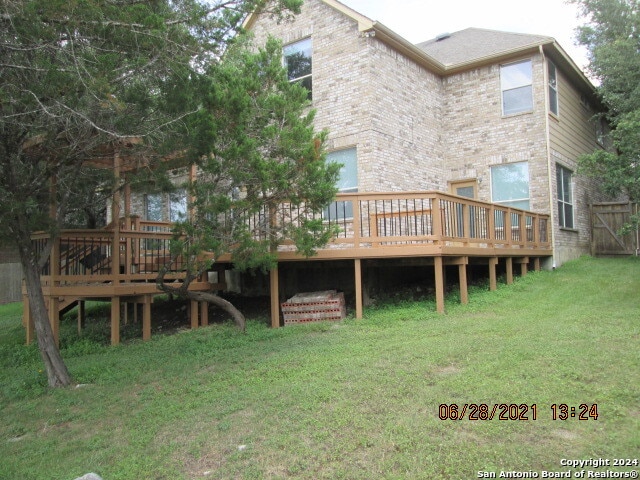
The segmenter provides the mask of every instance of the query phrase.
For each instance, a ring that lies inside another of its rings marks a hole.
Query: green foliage
[[[211,66],[199,79],[202,105],[194,119],[191,158],[199,165],[200,175],[191,189],[194,199],[195,215],[187,222],[177,225],[176,233],[186,236],[186,241],[173,243],[175,255],[195,257],[202,251],[212,252],[214,257],[230,253],[237,268],[269,268],[275,261],[273,250],[283,239],[293,240],[301,253],[311,256],[316,248],[326,244],[335,232],[324,225],[320,218],[321,211],[335,196],[339,165],[326,163],[323,146],[327,133],[315,134],[313,126],[314,111],[310,110],[306,89],[298,84],[289,82],[282,64],[282,48],[277,41],[270,39],[264,48],[254,50],[242,41],[229,50],[221,62]]]
[[[612,195],[627,194],[632,201],[640,201],[640,141],[640,52],[640,13],[637,0],[574,0],[581,8],[588,22],[579,29],[579,41],[589,49],[591,73],[600,81],[598,91],[608,111],[606,117],[613,130],[611,137],[614,150],[610,152],[597,151],[581,158],[581,172],[603,180],[602,184],[605,191]]]
[[[200,109],[199,76],[219,60],[240,30],[243,19],[256,8],[281,19],[299,11],[303,0],[234,0],[222,2],[199,0],[41,0],[4,1],[0,3],[0,199],[0,241],[10,240],[18,247],[23,265],[37,330],[44,333],[50,331],[39,281],[39,267],[45,264],[50,248],[36,250],[31,241],[32,234],[40,229],[51,232],[51,240],[66,221],[75,226],[84,222],[77,212],[85,212],[89,226],[97,226],[99,214],[94,205],[105,201],[105,195],[95,195],[102,187],[111,194],[122,187],[121,179],[94,175],[95,162],[111,168],[118,157],[130,168],[152,168],[168,154],[188,150],[190,118]],[[51,385],[69,383],[68,376],[54,346],[49,344],[51,354],[43,355]],[[50,339],[52,335],[40,334],[41,339]]]

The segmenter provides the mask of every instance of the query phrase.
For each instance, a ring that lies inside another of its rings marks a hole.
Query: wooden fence
[[[633,215],[637,216],[639,211],[638,205],[627,202],[608,202],[604,203],[595,203],[591,205],[591,222],[592,226],[591,239],[591,252],[593,256],[638,255],[640,246],[639,238],[640,234],[637,228],[635,230],[623,231],[624,227],[629,224]]]

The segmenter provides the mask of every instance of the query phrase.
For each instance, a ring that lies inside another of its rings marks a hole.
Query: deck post
[[[509,286],[513,283],[513,258],[511,257],[507,257],[506,260],[506,281]]]
[[[445,308],[444,301],[444,275],[443,260],[442,256],[435,256],[434,259],[435,279],[436,297],[436,305],[438,313],[444,313]]]
[[[143,302],[143,340],[149,340],[151,337],[151,310],[152,296],[145,294]]]
[[[193,329],[197,329],[199,326],[199,302],[196,300],[191,300],[190,303],[190,310],[189,308],[190,313],[191,327]]]
[[[28,295],[24,294],[23,297],[23,323],[26,329],[26,345],[30,345],[33,340],[35,336],[35,329],[32,315],[29,303]]]
[[[120,342],[120,306],[121,304],[119,295],[111,298],[111,345],[118,345]]]
[[[536,257],[535,259],[534,257],[534,271],[539,272],[541,269],[541,262],[540,257]]]
[[[363,299],[362,282],[362,278],[361,259],[358,258],[354,260],[355,286],[355,292],[356,314],[356,319],[363,319]]]
[[[201,326],[207,326],[209,325],[208,316],[208,302],[204,301],[200,301],[200,316]]]
[[[528,271],[528,269],[529,257],[524,257],[520,259],[518,259],[518,263],[520,263],[521,275],[523,277],[527,275]]]
[[[278,266],[276,265],[270,272],[270,296],[271,324],[272,328],[280,328],[280,318],[279,295],[279,279]]]
[[[468,287],[466,266],[466,262],[464,261],[458,265],[459,273],[460,298],[461,304],[469,304],[468,295]]]
[[[85,323],[85,301],[83,300],[78,300],[77,319],[78,336],[79,335],[81,335],[83,327],[84,327]]]
[[[493,291],[497,290],[497,274],[496,270],[498,263],[498,259],[497,257],[493,257],[489,259],[489,269],[490,287],[490,291]]]
[[[48,311],[49,315],[49,319],[51,326],[54,339],[56,346],[59,346],[59,327],[60,323],[59,318],[59,300],[57,296],[49,296],[49,309]]]

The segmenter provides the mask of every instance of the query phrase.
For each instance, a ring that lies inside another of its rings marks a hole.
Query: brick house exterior
[[[289,22],[278,23],[268,15],[252,14],[244,25],[255,37],[256,45],[263,45],[269,35],[279,38],[285,47],[310,39],[312,64],[311,71],[313,109],[317,109],[316,128],[329,130],[329,154],[349,150],[355,157],[357,172],[349,185],[362,192],[433,190],[461,193],[456,187],[472,187],[477,199],[485,201],[510,201],[508,190],[509,175],[520,172],[520,195],[528,195],[512,205],[551,215],[553,227],[554,266],[589,252],[590,232],[589,203],[603,200],[593,182],[575,174],[578,155],[599,148],[594,118],[596,103],[595,88],[552,37],[469,29],[416,45],[410,43],[383,25],[364,16],[335,0],[306,0],[299,15]],[[528,69],[530,82],[516,85],[531,103],[522,110],[512,114],[503,112],[509,88],[506,79],[510,67]]]

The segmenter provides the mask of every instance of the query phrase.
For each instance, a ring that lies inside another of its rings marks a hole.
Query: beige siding
[[[557,74],[559,101],[559,115],[549,114],[549,132],[552,168],[551,172],[552,198],[554,213],[554,231],[556,264],[560,265],[565,261],[590,252],[590,231],[591,227],[589,206],[591,203],[605,200],[604,194],[600,193],[594,181],[576,173],[578,157],[582,154],[591,152],[601,147],[597,144],[595,136],[594,111],[582,102],[582,93],[573,86],[565,74],[558,67]],[[557,218],[557,201],[556,168],[558,164],[574,172],[573,179],[574,211],[574,229],[562,229]]]

